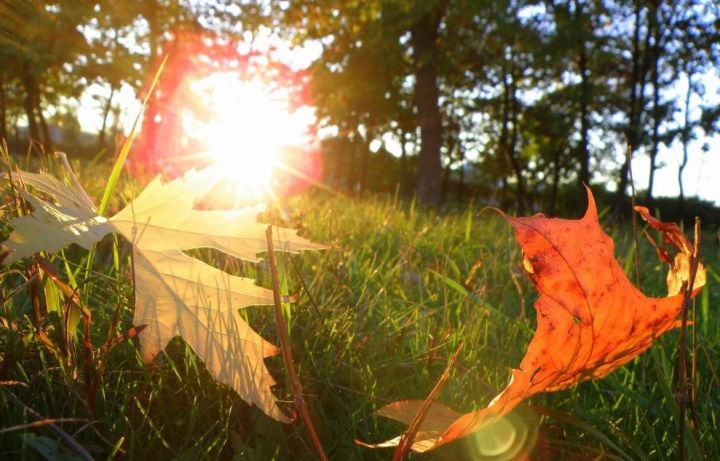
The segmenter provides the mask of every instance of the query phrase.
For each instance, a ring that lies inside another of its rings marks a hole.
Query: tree
[[[436,63],[439,50],[437,44],[439,28],[447,7],[447,1],[441,2],[427,2],[426,11],[420,11],[419,18],[410,26],[411,41],[413,49],[413,58],[415,81],[415,89],[414,100],[417,111],[421,135],[421,145],[419,157],[419,168],[417,194],[419,202],[436,206],[441,202],[441,163],[440,158],[442,142],[442,120],[439,108],[438,72]]]
[[[43,109],[45,104],[55,102],[59,95],[70,95],[78,90],[74,80],[68,76],[74,68],[75,60],[85,49],[87,43],[78,30],[78,26],[84,22],[92,10],[92,5],[65,0],[58,2],[34,2],[12,1],[1,4],[3,40],[7,46],[1,58],[8,64],[9,76],[16,77],[22,86],[24,94],[23,104],[28,125],[29,136],[32,140],[39,141],[41,136],[47,150],[52,150],[53,146],[49,128]]]
[[[315,100],[319,113],[324,115],[323,124],[335,126],[342,132],[353,133],[358,126],[371,133],[399,131],[402,138],[413,131],[407,129],[407,107],[404,88],[411,81],[412,101],[420,134],[419,145],[417,196],[421,202],[431,205],[439,204],[441,197],[441,157],[443,137],[443,124],[440,102],[442,83],[448,76],[459,71],[445,66],[444,56],[454,53],[457,43],[447,41],[456,27],[450,21],[457,16],[447,14],[450,10],[475,9],[470,2],[431,1],[427,2],[377,0],[373,1],[340,5],[335,2],[322,2],[300,1],[271,8],[264,24],[272,24],[279,33],[299,43],[315,40],[323,44],[323,53],[311,70],[312,78],[318,77],[327,84],[314,84]],[[362,87],[369,90],[351,97],[365,98],[365,102],[345,105],[345,113],[333,93],[353,93],[352,88]],[[374,70],[370,75],[352,63],[360,56],[365,57],[364,64]],[[372,129],[368,129],[367,118],[372,118]],[[367,47],[374,48],[374,52],[363,51]]]
[[[105,0],[96,4],[94,17],[92,23],[86,27],[93,31],[88,37],[87,63],[81,70],[88,82],[102,85],[109,89],[109,96],[102,102],[101,117],[101,126],[97,136],[97,151],[109,148],[107,139],[109,117],[112,112],[114,97],[124,83],[137,90],[142,86],[142,69],[147,67],[149,56],[144,55],[129,46],[135,33],[135,22],[139,16],[141,11],[137,4],[133,2],[125,2],[121,3]]]

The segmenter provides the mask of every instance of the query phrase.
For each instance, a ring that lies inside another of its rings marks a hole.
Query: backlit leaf
[[[240,315],[238,309],[253,305],[273,304],[272,291],[256,286],[253,280],[234,276],[187,255],[184,251],[199,248],[213,248],[244,260],[258,261],[257,254],[267,250],[265,232],[267,225],[257,222],[258,207],[233,210],[200,210],[193,207],[214,185],[212,169],[193,171],[165,184],[158,178],[153,181],[124,209],[109,219],[101,218],[83,191],[67,185],[46,174],[21,173],[23,182],[54,198],[57,204],[42,199],[26,191],[21,192],[33,209],[32,214],[11,221],[14,231],[5,244],[11,251],[7,263],[40,251],[55,252],[74,242],[88,249],[108,233],[117,232],[133,243],[135,298],[134,325],[147,325],[138,336],[143,359],[148,363],[176,336],[182,336],[203,361],[214,378],[233,387],[244,400],[259,407],[272,418],[286,422],[290,420],[278,406],[271,389],[275,382],[265,367],[264,358],[277,353],[278,349],[255,333]],[[295,231],[279,228],[273,235],[276,250],[293,252],[323,248],[297,236]]]
[[[535,305],[537,313],[537,329],[518,368],[512,370],[509,384],[487,407],[464,415],[447,424],[447,410],[443,407],[435,408],[426,419],[425,425],[433,428],[418,435],[413,450],[424,451],[463,437],[509,412],[521,402],[534,394],[566,389],[586,380],[603,377],[642,353],[661,335],[679,325],[677,318],[681,311],[683,298],[676,286],[670,286],[671,294],[663,298],[648,298],[630,282],[615,258],[613,241],[601,230],[593,197],[588,188],[588,208],[584,217],[578,220],[548,218],[541,214],[530,217],[503,217],[515,228],[515,236],[523,251],[523,266],[540,296]],[[419,403],[414,401],[394,402],[379,410],[378,414],[403,421],[412,419],[406,414],[397,418],[398,409],[414,409]],[[692,246],[685,236],[673,231],[669,237],[684,258],[689,258]],[[689,265],[670,268],[681,279],[688,280]],[[699,289],[704,281],[704,270],[699,268],[695,290]],[[376,446],[391,446],[398,441],[394,440]],[[430,419],[436,415],[444,415],[434,422]]]

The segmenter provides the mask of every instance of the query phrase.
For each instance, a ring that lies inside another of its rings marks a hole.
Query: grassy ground
[[[291,290],[300,295],[288,318],[295,361],[320,438],[330,459],[390,459],[390,451],[358,448],[353,440],[381,441],[397,435],[405,428],[371,414],[390,400],[425,398],[461,341],[465,345],[451,378],[439,400],[463,412],[488,403],[507,382],[509,369],[519,364],[534,330],[534,292],[523,274],[520,253],[508,224],[491,212],[481,212],[474,206],[440,215],[418,209],[392,197],[349,198],[312,192],[294,201],[284,224],[299,228],[304,236],[333,246],[328,251],[283,258]],[[68,349],[54,352],[33,331],[33,309],[24,280],[28,265],[22,261],[3,269],[0,343],[0,459],[76,459],[75,442],[96,458],[145,459],[314,459],[302,425],[280,425],[244,403],[228,388],[215,383],[191,350],[179,339],[174,340],[153,369],[142,365],[135,340],[123,341],[108,354],[92,414],[87,403],[87,381],[94,378],[97,364],[87,362],[82,327]],[[535,442],[534,459],[678,459],[677,408],[674,397],[678,334],[673,331],[659,340],[649,351],[603,380],[583,383],[575,389],[537,396],[513,413],[518,438]],[[720,344],[718,247],[709,237],[703,251],[711,270],[709,285],[698,298],[695,328],[695,430],[688,434],[688,455],[720,460]],[[117,314],[119,334],[132,326],[132,295],[128,247],[121,242],[119,255],[113,256],[111,238],[100,244],[90,272],[86,272],[88,253],[75,247],[50,259],[56,267],[74,274],[93,316],[90,332],[94,346],[102,345]],[[663,296],[664,271],[650,247],[641,241],[641,280],[644,293]],[[626,227],[606,230],[614,237],[620,263],[632,274],[634,258],[631,230]],[[265,338],[278,343],[271,307],[248,308],[249,321]],[[478,459],[477,448],[471,440],[434,452],[432,459]],[[283,400],[293,400],[279,357],[267,361],[279,384],[274,392]],[[102,173],[80,169],[80,177],[96,198],[102,194]],[[60,343],[62,321],[53,313],[42,320],[53,343]],[[263,270],[246,264],[231,264],[241,275],[260,276],[262,284],[269,285]],[[228,262],[207,251],[203,256],[219,265]],[[22,427],[39,419],[44,425]]]

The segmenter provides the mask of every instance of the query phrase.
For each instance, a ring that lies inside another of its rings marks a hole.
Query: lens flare
[[[188,111],[183,114],[183,127],[193,138],[198,139],[204,150],[200,155],[220,167],[215,170],[223,174],[223,179],[232,180],[240,191],[258,195],[270,189],[274,173],[279,166],[280,154],[291,146],[303,145],[309,142],[307,128],[312,122],[312,111],[299,109],[292,112],[288,106],[288,97],[278,90],[270,91],[258,81],[240,81],[235,74],[218,73],[192,83],[191,88],[198,99],[204,105],[203,120]]]
[[[483,426],[477,431],[468,437],[466,446],[472,459],[483,460],[508,461],[519,459],[523,459],[523,455],[529,454],[534,447],[538,436],[538,423],[537,418],[523,411],[515,411]]]
[[[314,145],[315,116],[306,71],[295,61],[289,44],[254,39],[250,42],[230,40],[187,31],[174,31],[163,52],[168,56],[164,69],[148,103],[130,166],[139,175],[162,174],[171,178],[193,168],[213,167],[224,194],[240,198],[278,199],[318,182],[322,171],[318,151]]]

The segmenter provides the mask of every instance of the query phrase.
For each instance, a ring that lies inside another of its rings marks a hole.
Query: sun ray
[[[194,107],[201,106],[202,112],[186,110],[181,115],[183,128],[201,147],[198,157],[215,166],[220,175],[218,181],[233,185],[231,193],[234,202],[251,197],[261,200],[269,198],[276,171],[288,169],[280,161],[281,152],[292,147],[310,144],[308,129],[314,122],[314,116],[311,109],[306,107],[290,111],[288,94],[280,89],[272,88],[256,80],[242,81],[233,73],[216,73],[190,84],[195,102]]]

